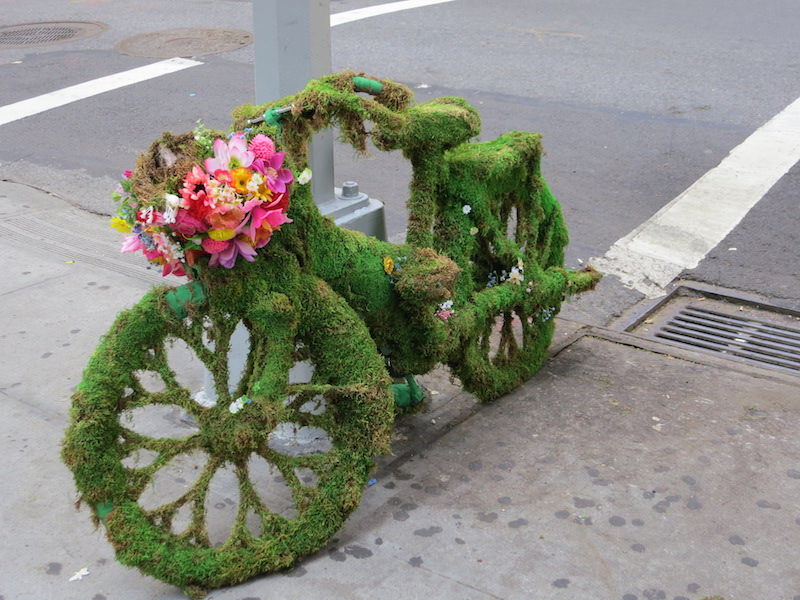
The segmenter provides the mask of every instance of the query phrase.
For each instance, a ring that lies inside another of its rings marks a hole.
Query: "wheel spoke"
[[[124,456],[130,456],[134,452],[141,449],[148,450],[158,454],[150,464],[136,469],[128,469],[128,493],[131,498],[138,499],[150,483],[157,472],[179,455],[196,450],[199,446],[199,436],[195,435],[182,439],[174,439],[160,440],[141,435],[126,429],[123,435],[127,449]]]

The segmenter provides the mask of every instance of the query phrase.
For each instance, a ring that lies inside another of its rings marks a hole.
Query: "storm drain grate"
[[[718,353],[800,374],[800,329],[747,317],[722,313],[702,307],[694,306],[686,306],[678,311],[654,333],[654,337],[659,338],[697,349]]]
[[[0,28],[0,48],[21,48],[51,44],[71,40],[83,39],[98,34],[106,29],[106,25],[90,22],[44,22],[9,26]]]

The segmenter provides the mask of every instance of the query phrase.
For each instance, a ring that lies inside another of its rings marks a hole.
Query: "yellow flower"
[[[393,273],[395,266],[393,259],[387,256],[383,258],[383,264],[385,272],[389,274]]]
[[[236,232],[232,229],[226,228],[221,229],[213,229],[208,232],[210,238],[216,241],[226,241],[231,239],[236,236]]]
[[[127,222],[123,219],[119,217],[113,217],[110,221],[110,226],[116,230],[123,233],[130,233],[131,229]]]
[[[248,190],[248,183],[250,182],[251,172],[249,169],[240,167],[232,170],[231,172],[233,187],[241,194],[247,194]]]

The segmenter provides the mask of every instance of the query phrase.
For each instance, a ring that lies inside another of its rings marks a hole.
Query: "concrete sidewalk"
[[[361,506],[327,547],[286,574],[268,576],[210,594],[215,599],[248,600],[276,598],[363,599],[374,598],[692,600],[718,595],[728,600],[800,600],[800,485],[800,378],[669,347],[633,335],[575,321],[580,312],[571,309],[559,320],[554,357],[523,387],[489,405],[479,405],[438,371],[424,380],[435,393],[428,411],[397,423],[393,457],[379,457],[375,484],[366,489]],[[107,227],[107,219],[80,211],[38,190],[0,181],[0,260],[5,276],[0,286],[3,314],[0,392],[3,401],[1,479],[5,483],[1,513],[6,542],[0,551],[0,600],[55,598],[67,600],[183,599],[181,591],[119,565],[102,533],[93,529],[86,510],[76,511],[72,476],[59,460],[59,446],[68,417],[69,398],[92,351],[118,311],[132,304],[161,277],[144,269],[144,259],[118,255],[119,235]],[[89,575],[70,583],[70,576],[85,567]]]

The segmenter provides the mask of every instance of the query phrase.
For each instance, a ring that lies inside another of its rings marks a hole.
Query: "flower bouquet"
[[[127,234],[122,246],[122,252],[141,251],[150,262],[161,267],[163,276],[170,274],[181,276],[203,255],[210,255],[208,266],[232,268],[239,257],[251,262],[255,259],[258,250],[268,244],[273,233],[292,220],[287,217],[293,173],[283,166],[284,152],[276,152],[274,141],[262,134],[255,135],[249,142],[244,132],[233,133],[228,139],[213,139],[208,131],[200,125],[195,132],[196,143],[207,158],[162,187],[164,192],[152,197],[142,197],[136,191],[131,171],[127,171],[112,198],[119,204],[111,226]]]

